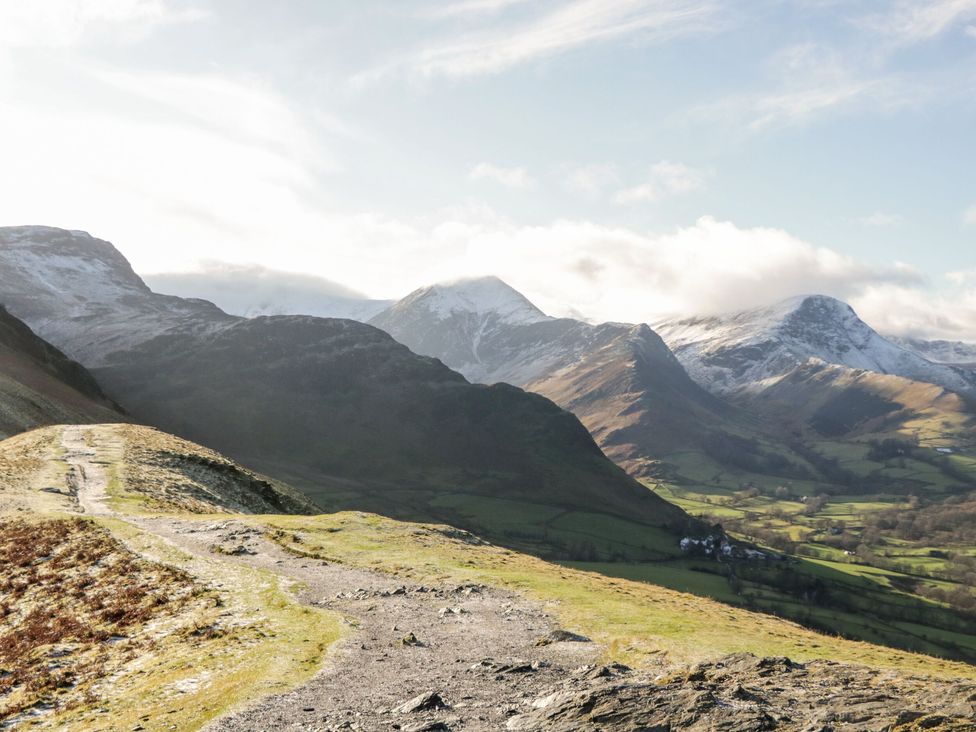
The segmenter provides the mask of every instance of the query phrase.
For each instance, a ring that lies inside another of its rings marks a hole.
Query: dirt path
[[[530,711],[532,701],[584,664],[592,663],[601,649],[589,642],[574,640],[539,646],[535,642],[558,629],[541,607],[513,593],[485,586],[404,586],[396,577],[292,556],[252,528],[232,519],[213,523],[182,519],[118,516],[192,554],[260,568],[301,583],[299,600],[338,611],[348,620],[350,634],[334,648],[320,674],[291,692],[260,700],[209,725],[208,730],[226,732],[248,730],[502,730],[510,717]],[[116,515],[105,502],[109,476],[107,464],[119,458],[109,437],[99,433],[97,441],[86,439],[87,428],[65,428],[62,440],[71,483],[83,511],[96,516]]]
[[[91,428],[83,426],[67,426],[62,432],[61,445],[64,450],[63,460],[69,466],[66,478],[69,488],[74,492],[81,510],[85,513],[96,516],[109,516],[114,514],[106,503],[109,478],[107,466],[120,457],[117,452],[119,442],[105,439],[108,434],[106,430],[100,431],[100,440],[101,448],[97,449],[89,443],[89,435]]]

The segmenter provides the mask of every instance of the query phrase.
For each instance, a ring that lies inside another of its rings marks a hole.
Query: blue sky
[[[976,0],[747,0],[484,0],[249,3],[212,0],[0,0],[0,156],[8,169],[0,181],[0,224],[60,224],[112,240],[143,273],[199,269],[227,261],[319,275],[376,297],[394,297],[433,281],[487,273],[501,275],[553,313],[579,313],[595,319],[650,320],[665,314],[746,307],[815,290],[849,299],[874,325],[886,330],[976,340]]]

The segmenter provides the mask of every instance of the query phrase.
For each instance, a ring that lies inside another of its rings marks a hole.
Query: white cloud
[[[79,43],[89,34],[97,34],[116,39],[137,38],[156,25],[198,20],[208,15],[204,10],[187,5],[176,5],[166,0],[42,0],[38,1],[0,0],[0,48],[70,46]]]
[[[4,92],[6,107],[0,118],[0,157],[4,162],[4,175],[0,177],[0,221],[7,223],[45,223],[86,230],[132,247],[135,260],[150,270],[185,266],[213,247],[219,258],[240,262],[249,245],[273,251],[292,220],[311,227],[295,239],[306,247],[319,246],[314,211],[308,200],[324,198],[319,177],[335,165],[321,135],[312,133],[303,118],[275,93],[250,80],[243,82],[214,76],[103,73],[76,65],[77,76],[64,83],[40,88],[23,80]],[[52,95],[60,100],[56,106],[47,102]],[[88,103],[74,104],[77,96]]]
[[[555,56],[590,44],[607,42],[630,36],[636,36],[647,42],[665,40],[706,31],[713,27],[719,5],[711,0],[572,0],[568,2],[541,4],[547,9],[526,20],[520,18],[513,22],[494,24],[439,44],[430,45],[406,59],[400,59],[380,69],[357,76],[353,82],[361,83],[407,70],[423,77],[466,77],[498,73],[526,63]],[[484,7],[506,6],[513,3],[485,2]]]
[[[866,226],[876,228],[890,228],[903,224],[903,218],[899,215],[886,213],[881,211],[877,211],[860,219],[860,223]]]
[[[976,226],[976,203],[964,211],[963,216],[963,220],[965,224],[969,225]]]
[[[632,204],[656,201],[667,195],[685,194],[704,188],[707,173],[681,163],[666,161],[662,161],[652,166],[648,179],[641,184],[619,191],[615,197],[616,202],[622,204]]]
[[[965,28],[965,34],[972,38],[976,38],[976,25],[970,25]]]
[[[461,0],[463,1],[448,3],[429,12],[428,16],[434,18],[445,18],[492,15],[513,6],[525,4],[533,0]]]
[[[489,180],[510,188],[523,190],[537,187],[537,182],[524,167],[503,167],[484,162],[477,165],[470,171],[469,176],[470,180]]]
[[[898,43],[913,44],[928,40],[941,34],[960,23],[976,18],[976,0],[900,0],[890,4],[886,12],[872,15],[859,20],[860,25],[892,38]]]
[[[611,187],[619,185],[620,181],[620,175],[616,165],[605,163],[600,163],[578,166],[564,166],[559,174],[564,187],[569,191],[589,196],[598,196]]]
[[[154,291],[183,297],[202,298],[213,302],[226,312],[245,316],[301,313],[329,317],[347,317],[368,318],[384,307],[386,303],[363,302],[365,295],[319,276],[303,273],[287,272],[257,265],[244,265],[207,261],[202,261],[196,271],[147,275],[144,280]]]
[[[260,211],[242,221],[248,234],[235,237],[215,237],[207,251],[224,260],[263,261],[280,269],[318,273],[376,297],[396,297],[431,282],[488,274],[500,275],[554,315],[583,312],[595,320],[643,321],[668,313],[714,312],[762,304],[801,293],[820,292],[848,299],[875,285],[916,286],[922,278],[905,267],[873,268],[826,248],[816,247],[777,229],[745,228],[707,218],[673,232],[655,235],[583,221],[558,220],[544,226],[520,226],[483,207],[440,212],[410,220],[395,220],[372,215],[344,216],[322,213],[282,222],[274,249],[261,240],[266,226]],[[156,264],[195,255],[194,246],[176,237],[165,258],[156,258]],[[143,258],[149,253],[121,243],[124,251]]]
[[[867,287],[863,293],[853,298],[852,303],[862,317],[880,332],[901,336],[976,342],[976,277],[969,277],[961,280],[950,275],[945,276],[950,286],[948,290],[941,290],[925,287],[909,287],[892,284]]]

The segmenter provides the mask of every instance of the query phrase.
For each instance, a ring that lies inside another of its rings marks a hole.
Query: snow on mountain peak
[[[495,275],[437,284],[413,292],[394,307],[401,308],[421,306],[443,320],[458,314],[469,314],[484,317],[493,315],[504,323],[533,323],[550,319],[524,296]]]
[[[0,280],[6,287],[16,289],[14,277],[58,296],[70,293],[75,303],[81,299],[111,301],[131,292],[145,294],[150,291],[132,269],[125,257],[110,243],[96,238],[84,231],[72,231],[45,226],[0,227],[0,260],[8,274]]]
[[[0,292],[11,313],[30,324],[34,331],[72,357],[89,365],[97,365],[110,353],[150,339],[168,329],[189,324],[211,326],[232,320],[211,303],[179,299],[153,293],[132,268],[124,256],[110,243],[81,232],[41,226],[0,227]]]
[[[885,339],[863,322],[848,304],[828,296],[808,295],[788,299],[768,306],[726,315],[686,319],[658,324],[656,328],[696,380],[716,392],[733,391],[742,388],[754,389],[768,383],[810,360],[937,384],[954,391],[974,393],[976,382],[962,371],[933,363]]]

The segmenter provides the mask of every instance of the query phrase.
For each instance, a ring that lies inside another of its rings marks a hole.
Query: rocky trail
[[[403,585],[393,576],[292,556],[257,530],[233,519],[211,523],[166,517],[152,518],[117,516],[191,554],[259,567],[300,584],[299,600],[341,613],[349,626],[349,633],[331,652],[323,670],[313,680],[288,693],[266,699],[213,723],[208,729],[225,731],[252,730],[486,730],[503,728],[509,718],[532,707],[530,703],[581,666],[593,663],[601,649],[586,639],[560,630],[539,606],[515,594],[484,586],[431,586]],[[66,428],[62,441],[69,482],[84,513],[101,516],[117,515],[105,503],[108,480],[105,457],[85,441],[86,428]]]
[[[103,441],[98,449],[89,444],[90,429],[83,426],[68,426],[62,431],[61,446],[64,451],[63,459],[68,468],[66,476],[68,487],[76,498],[80,509],[85,513],[95,516],[115,515],[106,502],[109,479],[106,465],[118,457],[119,446],[116,440],[107,446]]]
[[[209,724],[210,732],[286,730],[399,730],[409,732],[444,730],[604,731],[671,730],[746,732],[765,730],[829,732],[944,730],[976,732],[976,684],[942,682],[823,661],[802,664],[742,654],[690,667],[673,669],[655,677],[617,665],[599,665],[602,647],[557,626],[538,604],[511,592],[482,585],[459,586],[403,584],[394,576],[288,554],[260,530],[236,519],[205,521],[169,517],[118,516],[107,504],[108,465],[119,458],[111,439],[89,440],[86,428],[65,428],[61,445],[69,484],[82,511],[97,516],[117,516],[194,556],[266,570],[293,582],[299,601],[338,612],[348,625],[348,634],[331,650],[320,673],[291,691],[261,699]]]

